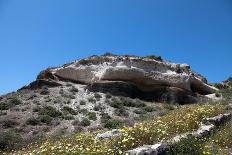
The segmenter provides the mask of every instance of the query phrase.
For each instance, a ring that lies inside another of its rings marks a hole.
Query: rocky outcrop
[[[57,80],[66,80],[83,83],[94,87],[97,85],[101,85],[102,89],[105,89],[103,85],[105,84],[107,88],[110,85],[115,85],[115,82],[121,81],[120,82],[130,86],[130,88],[134,87],[135,91],[146,92],[158,92],[164,88],[176,88],[182,91],[187,92],[196,92],[202,94],[209,94],[214,92],[218,90],[218,89],[214,87],[207,84],[207,80],[202,76],[190,70],[190,66],[186,64],[176,64],[165,61],[161,59],[150,57],[123,56],[106,55],[104,56],[94,56],[67,64],[61,67],[55,68],[51,68],[42,72],[38,77],[38,79],[44,79],[49,78]]]

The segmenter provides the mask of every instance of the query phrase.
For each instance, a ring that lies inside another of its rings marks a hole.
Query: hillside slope
[[[172,110],[177,109],[180,105],[201,102],[208,102],[212,100],[204,95],[217,92],[218,88],[208,84],[206,79],[202,76],[192,71],[188,65],[171,63],[154,56],[143,57],[131,56],[120,56],[109,54],[101,56],[92,56],[88,58],[72,62],[59,67],[46,69],[40,73],[35,81],[15,92],[4,95],[0,97],[0,129],[1,133],[0,144],[0,149],[4,149],[19,148],[31,142],[51,136],[67,135],[78,132],[94,131],[98,129],[105,129],[118,128],[124,126],[132,126],[137,122],[150,119],[157,116],[162,116]],[[221,99],[217,95],[216,98]]]

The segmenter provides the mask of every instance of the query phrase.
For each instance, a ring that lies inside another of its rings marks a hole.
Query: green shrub
[[[78,120],[74,120],[72,123],[73,126],[78,126],[80,123],[80,121]]]
[[[49,91],[47,87],[45,86],[43,86],[40,92],[41,95],[48,95],[49,93]]]
[[[34,117],[31,117],[27,119],[26,122],[27,125],[33,125],[31,126],[39,125],[40,124],[40,120]]]
[[[74,119],[73,115],[65,115],[64,114],[63,119],[68,120],[73,120]]]
[[[65,108],[64,106],[62,110],[64,113],[68,113],[72,115],[77,115],[79,113],[77,111],[70,107],[65,106]]]
[[[205,154],[202,151],[202,144],[204,143],[204,139],[200,138],[191,137],[184,139],[183,139],[177,143],[169,145],[169,150],[167,150],[166,154],[168,155],[172,155],[176,154],[181,155],[196,155]]]
[[[146,114],[148,112],[142,109],[135,109],[133,112],[137,114]]]
[[[174,110],[175,108],[173,105],[169,104],[164,104],[163,107],[168,110]]]
[[[90,119],[84,118],[83,119],[80,123],[81,126],[88,126],[92,123],[88,120]]]
[[[93,97],[89,97],[91,98],[88,98],[88,101],[92,103],[96,103],[96,101]]]
[[[58,117],[62,115],[62,113],[54,108],[50,106],[46,106],[44,107],[39,111],[39,115],[47,115],[51,117]]]
[[[159,61],[163,61],[161,57],[162,56],[149,55],[151,56],[146,56],[145,58],[153,59]]]
[[[108,99],[112,98],[112,95],[107,93],[107,94],[104,96]]]
[[[22,104],[22,101],[16,97],[13,98],[9,100],[9,104],[15,105],[19,105]]]
[[[94,97],[98,99],[102,98],[102,96],[100,94],[96,93],[95,92]]]
[[[76,87],[73,86],[68,90],[73,93],[78,93],[79,91]]]
[[[10,131],[2,132],[0,133],[1,137],[0,135],[0,150],[8,150],[15,149],[21,146],[19,145],[22,145],[22,137],[13,130],[8,130]]]
[[[129,116],[129,114],[125,108],[117,108],[119,109],[115,109],[115,111],[114,111],[117,116]]]
[[[0,110],[7,110],[13,106],[11,105],[10,105],[6,102],[1,102],[0,105]]]
[[[11,109],[9,108],[16,106],[14,105],[18,105],[22,104],[22,101],[15,97],[16,98],[12,98],[7,101],[3,102],[0,103],[0,110],[6,110]]]
[[[114,108],[118,108],[119,109],[123,108],[123,106],[122,102],[116,100],[112,100],[114,101],[110,102],[110,106]]]
[[[99,115],[101,115],[101,122],[104,123],[110,119],[111,119],[111,118],[108,113],[103,112]]]
[[[60,89],[59,92],[59,94],[63,95],[64,94],[64,90],[62,89]]]
[[[88,110],[86,109],[80,109],[79,112],[85,115],[86,114],[88,113]]]
[[[47,125],[51,124],[52,120],[52,117],[51,117],[47,115],[42,115],[40,116],[39,117],[40,121],[43,123],[47,124]]]
[[[104,126],[105,128],[112,129],[119,128],[123,126],[123,122],[119,120],[115,119],[109,119],[111,120],[107,120]]]
[[[147,106],[143,108],[146,112],[152,112],[157,110],[155,108],[150,106]]]
[[[83,100],[81,100],[80,103],[80,105],[86,105],[86,102]]]
[[[19,123],[13,120],[9,119],[6,119],[2,121],[2,127],[5,128],[10,128],[14,127],[19,124]]]
[[[93,121],[97,120],[97,117],[95,112],[89,112],[88,114],[88,118],[91,120],[95,120]]]

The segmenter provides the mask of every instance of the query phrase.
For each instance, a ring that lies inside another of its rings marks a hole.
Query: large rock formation
[[[207,80],[202,76],[190,70],[190,66],[186,64],[177,64],[168,62],[153,56],[147,57],[127,56],[105,55],[103,56],[94,56],[64,65],[62,67],[47,69],[39,74],[38,79],[43,79],[64,80],[87,84],[90,91],[100,91],[113,93],[115,95],[119,95],[142,98],[142,99],[169,100],[173,100],[178,103],[183,97],[185,102],[195,102],[194,95],[193,93],[205,94],[209,94],[218,90],[214,87],[207,84]]]

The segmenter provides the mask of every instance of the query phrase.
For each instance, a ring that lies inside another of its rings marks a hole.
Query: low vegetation
[[[170,138],[178,134],[183,133],[197,129],[200,125],[201,120],[206,117],[214,116],[224,112],[226,108],[222,105],[216,104],[199,104],[197,105],[184,106],[161,117],[155,118],[151,120],[136,124],[132,127],[124,127],[120,129],[122,134],[120,137],[108,140],[104,140],[104,142],[100,142],[95,140],[96,133],[78,133],[69,137],[64,137],[57,141],[49,140],[49,139],[40,144],[30,145],[25,149],[17,152],[17,153],[26,154],[32,153],[37,154],[121,154],[125,151],[129,149],[134,148],[146,144],[146,145],[151,144],[165,140]],[[114,128],[120,124],[119,120],[108,119],[104,125],[109,128]],[[87,119],[83,119],[80,123],[84,126],[90,125],[90,121]]]

